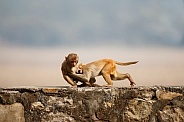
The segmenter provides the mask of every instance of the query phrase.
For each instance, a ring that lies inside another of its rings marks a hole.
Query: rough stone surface
[[[7,122],[11,121],[22,122],[84,122],[184,122],[184,87],[163,87],[155,86],[153,87],[136,87],[132,88],[120,87],[114,87],[110,88],[104,87],[84,87],[80,88],[58,87],[46,87],[14,88],[0,88],[0,115],[1,117],[0,122]]]
[[[24,108],[22,104],[20,103],[13,103],[15,104],[8,105],[4,105],[0,104],[0,122],[25,122],[24,113]]]

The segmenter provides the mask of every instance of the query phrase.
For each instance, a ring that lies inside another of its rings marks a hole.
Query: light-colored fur
[[[107,83],[106,87],[107,86],[112,86],[113,84],[112,80],[123,80],[127,78],[130,82],[130,85],[133,86],[135,85],[135,83],[131,76],[129,75],[131,74],[125,73],[127,74],[122,74],[116,71],[116,64],[118,65],[125,66],[133,64],[135,64],[139,61],[131,62],[126,62],[126,63],[115,61],[111,59],[103,59],[99,60],[89,63],[85,65],[80,64],[78,67],[80,71],[81,69],[83,73],[83,77],[88,81],[91,79],[89,78],[96,78],[94,77],[102,75],[104,79]]]

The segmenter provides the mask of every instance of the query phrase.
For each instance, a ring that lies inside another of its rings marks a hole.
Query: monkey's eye
[[[78,61],[69,61],[72,63],[78,63]]]

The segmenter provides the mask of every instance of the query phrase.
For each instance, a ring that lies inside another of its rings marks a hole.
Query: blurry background
[[[13,0],[1,0],[0,3],[0,87],[23,86],[64,86],[68,85],[61,76],[60,67],[64,59],[69,53],[74,52],[78,54],[80,58],[79,62],[86,63],[103,58],[111,58],[122,62],[139,60],[139,64],[124,67],[118,66],[118,71],[124,73],[129,72],[138,85],[175,85],[173,86],[183,85],[184,79],[184,0],[138,0],[118,0],[114,1],[110,0],[69,0],[53,0],[17,0],[16,2]],[[115,81],[113,86],[129,86],[128,80],[122,81]],[[97,83],[102,84],[106,84],[104,80],[101,77],[97,78]]]

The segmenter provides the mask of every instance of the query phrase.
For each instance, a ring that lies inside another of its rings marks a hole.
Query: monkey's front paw
[[[70,86],[70,88],[77,88],[77,85],[73,85],[75,86]]]

